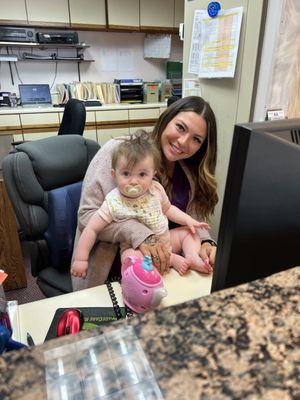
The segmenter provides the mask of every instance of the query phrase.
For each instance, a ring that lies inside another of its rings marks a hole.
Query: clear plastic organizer
[[[77,400],[86,399],[119,400],[123,399],[128,400],[158,400],[163,398],[151,368],[132,327],[126,326],[104,334],[52,349],[44,353],[47,390],[47,400]]]

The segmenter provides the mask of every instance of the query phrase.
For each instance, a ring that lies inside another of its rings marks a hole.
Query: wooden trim
[[[97,130],[108,129],[129,129],[129,125],[127,121],[126,124],[119,123],[113,124],[107,123],[97,124]]]
[[[61,28],[65,28],[69,29],[70,27],[70,23],[51,22],[35,21],[30,21],[32,20],[28,21],[28,22],[30,26],[39,27],[50,27],[57,28],[57,27]]]
[[[168,33],[172,33],[174,32],[174,28],[172,27],[165,27],[147,26],[140,26],[140,31],[143,32],[152,32],[159,33],[163,32]]]
[[[139,26],[135,26],[119,25],[108,24],[108,30],[113,31],[138,31],[138,32],[140,31],[140,27]]]
[[[96,125],[95,124],[91,125],[86,124],[84,130],[84,131],[91,130],[95,130],[96,132]]]
[[[135,119],[129,120],[129,125],[132,126],[134,125],[135,126],[141,125],[154,124],[157,122],[158,118],[150,118],[148,119]]]
[[[12,20],[4,19],[0,19],[0,25],[9,25],[20,26],[24,26],[28,27],[29,22],[26,20]]]
[[[96,125],[100,127],[100,126],[115,127],[115,125],[122,126],[129,126],[129,121],[127,120],[118,120],[116,121],[96,121]]]
[[[90,24],[86,24],[72,23],[71,21],[70,27],[77,30],[81,30],[96,31],[103,31],[107,30],[107,26],[106,25]]]
[[[57,124],[53,125],[47,124],[43,125],[35,126],[27,126],[23,127],[23,134],[30,134],[48,132],[58,132],[59,126],[61,125]]]
[[[6,129],[2,129],[5,128],[5,127],[0,127],[0,136],[4,136],[16,134],[22,134],[22,130],[19,128],[15,128],[11,126],[10,127],[6,127],[7,128]]]

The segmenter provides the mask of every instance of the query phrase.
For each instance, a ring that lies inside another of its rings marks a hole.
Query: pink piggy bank
[[[122,277],[121,284],[124,302],[132,310],[137,313],[145,312],[153,309],[159,305],[163,297],[167,295],[166,290],[163,285],[163,281],[161,276],[157,269],[153,266],[150,255],[143,258],[139,258],[135,256],[131,256],[126,258],[122,266]]]

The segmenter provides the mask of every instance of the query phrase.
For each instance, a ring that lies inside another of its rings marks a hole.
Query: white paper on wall
[[[200,96],[201,98],[201,90],[200,83],[199,79],[184,79],[183,82],[183,97],[194,96]]]
[[[199,68],[198,76],[201,78],[234,78],[239,42],[241,24],[243,12],[243,7],[238,7],[221,11],[216,18],[205,17],[201,16],[201,46]]]
[[[201,18],[207,16],[207,11],[205,10],[195,10],[194,17],[192,35],[191,39],[189,59],[188,68],[188,72],[191,73],[198,74],[199,70],[200,51],[201,47]]]
[[[197,74],[201,78],[234,78],[239,42],[240,33],[243,11],[243,6],[220,11],[217,17],[213,18],[209,17],[206,10],[195,10],[192,36],[189,59],[188,72]]]
[[[144,40],[144,58],[158,58],[167,59],[170,57],[171,49],[171,35],[167,34],[166,35],[158,34],[147,34]]]
[[[102,49],[101,48],[100,53],[101,71],[108,72],[117,71],[118,69],[118,63],[117,50],[115,49]]]
[[[118,49],[118,71],[121,72],[132,72],[134,68],[133,57],[133,51],[130,49]]]

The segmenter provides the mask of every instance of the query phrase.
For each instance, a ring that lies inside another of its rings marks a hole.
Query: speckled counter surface
[[[137,317],[129,321],[117,322],[98,330],[88,331],[66,338],[53,340],[36,348],[9,353],[0,358],[0,399],[36,400],[46,398],[43,356],[44,350],[110,330],[122,324],[132,325],[148,358],[165,399],[206,399],[233,399],[254,400],[258,399],[277,400],[300,399],[300,266],[258,281],[216,293],[200,299]]]

